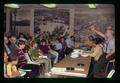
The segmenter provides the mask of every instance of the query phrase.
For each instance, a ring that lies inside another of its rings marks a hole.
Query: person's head
[[[4,49],[4,63],[8,62],[8,56],[6,51]]]
[[[16,36],[12,35],[10,38],[11,43],[12,43],[16,44],[17,38],[16,40]]]
[[[17,65],[18,61],[13,59],[11,62],[13,65]]]
[[[101,38],[97,37],[98,38],[94,38],[92,41],[93,46],[99,45],[103,43],[105,41]]]
[[[88,38],[90,41],[94,40],[94,37],[93,36],[89,36]]]
[[[41,45],[46,45],[46,40],[42,39],[41,41]]]
[[[32,37],[28,37],[30,38],[27,40],[32,41]]]
[[[46,31],[43,31],[43,33],[46,33]]]
[[[50,50],[54,50],[54,46],[52,45],[48,45],[48,49]]]
[[[70,39],[70,36],[68,35],[67,34],[66,39]]]
[[[108,37],[108,38],[113,36],[114,31],[113,30],[112,26],[108,26],[105,33],[106,37]]]
[[[75,40],[74,36],[72,36],[70,37],[73,42]]]
[[[64,36],[63,38],[62,36],[60,39],[61,42],[64,42],[65,40]]]
[[[30,45],[32,48],[36,48],[37,47],[37,43],[34,41],[33,40],[30,44]]]
[[[19,40],[18,45],[20,49],[24,49],[25,47],[25,41],[21,40]]]
[[[19,38],[24,38],[24,34],[22,33],[20,33],[19,36]]]
[[[51,45],[52,42],[49,40],[47,41],[48,45]]]
[[[4,36],[4,43],[7,44],[8,44],[9,41],[7,36]]]
[[[4,31],[4,36],[8,37],[7,36],[9,35],[5,32]]]

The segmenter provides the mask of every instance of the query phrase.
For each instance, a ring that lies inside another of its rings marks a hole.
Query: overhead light
[[[17,4],[6,4],[3,6],[7,7],[12,8],[19,8],[21,7]]]
[[[97,4],[88,4],[88,7],[91,8],[96,8],[97,6]]]
[[[56,4],[40,4],[42,5],[49,8],[55,8],[56,6]]]

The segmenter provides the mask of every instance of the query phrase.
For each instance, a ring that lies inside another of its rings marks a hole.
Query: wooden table
[[[77,58],[71,58],[69,54],[68,56],[67,56],[57,64],[55,65],[54,66],[51,70],[51,73],[57,75],[69,76],[76,77],[87,77],[89,70],[91,59],[91,57],[83,57],[81,56]],[[84,64],[84,66],[81,65]],[[72,69],[72,70],[69,69],[73,68]]]

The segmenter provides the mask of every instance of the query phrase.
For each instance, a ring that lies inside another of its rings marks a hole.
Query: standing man
[[[8,60],[11,60],[13,55],[12,54],[12,53],[9,46],[10,44],[10,43],[7,36],[5,34],[4,37],[4,47],[8,55]]]
[[[15,50],[15,49],[19,48],[18,47],[16,43],[17,39],[16,36],[12,35],[11,34],[10,41],[11,42],[9,46],[9,47],[13,56],[14,56]]]
[[[98,72],[102,74],[103,73],[104,73],[106,68],[106,64],[107,64],[110,58],[110,57],[115,56],[115,39],[113,33],[114,33],[112,27],[113,26],[108,26],[106,30],[105,34],[100,32],[96,30],[94,26],[93,27],[92,25],[91,30],[99,35],[105,39],[104,47],[103,48],[103,55],[100,57],[99,62],[99,68],[97,68]],[[114,58],[113,57],[113,59],[114,59]]]

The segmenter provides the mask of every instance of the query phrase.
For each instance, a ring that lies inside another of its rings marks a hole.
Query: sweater
[[[102,47],[99,45],[95,45],[97,46],[93,49],[93,53],[90,54],[91,57],[94,57],[94,60],[97,61],[98,61],[98,60],[102,54]]]

